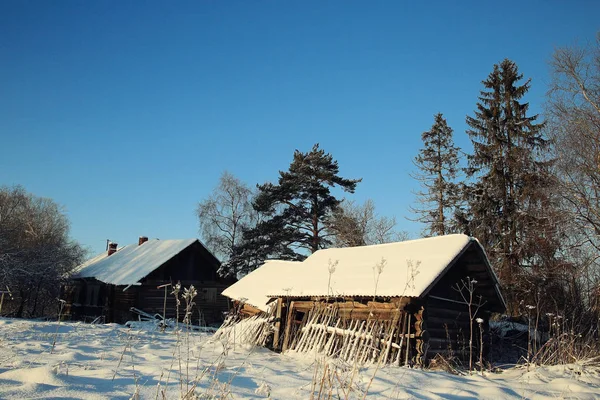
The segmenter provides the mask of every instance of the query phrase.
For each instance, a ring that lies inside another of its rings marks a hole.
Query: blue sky
[[[352,198],[360,202],[372,197],[382,215],[396,215],[400,228],[417,235],[422,227],[407,220],[417,185],[409,176],[413,159],[421,146],[420,134],[431,126],[435,112],[442,112],[455,132],[455,143],[468,150],[464,116],[473,112],[482,81],[502,58],[513,59],[527,78],[534,79],[527,98],[534,112],[540,112],[549,78],[548,61],[555,47],[593,40],[599,28],[600,1],[443,1],[437,2],[365,1],[204,1],[182,2],[142,1],[5,1],[0,1],[0,185],[20,184],[33,194],[52,198],[64,206],[72,224],[72,236],[96,253],[104,250],[106,238],[122,244],[134,243],[139,235],[162,238],[198,237],[197,202],[209,194],[224,169],[251,185],[275,180],[279,170],[288,168],[294,149],[308,151],[316,141],[339,161],[342,176],[363,179]]]

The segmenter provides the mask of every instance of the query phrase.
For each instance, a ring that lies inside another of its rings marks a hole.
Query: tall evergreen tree
[[[458,153],[460,149],[453,144],[453,131],[448,125],[442,114],[438,113],[434,117],[434,123],[430,130],[422,133],[423,147],[415,158],[414,162],[419,171],[411,176],[420,181],[423,190],[416,193],[419,207],[411,207],[411,211],[419,215],[415,220],[425,224],[424,234],[428,236],[435,235],[443,235],[456,232],[458,230],[454,215],[459,207],[459,199],[458,186],[455,181],[459,165]]]
[[[303,260],[307,253],[326,247],[331,243],[327,229],[327,220],[341,202],[329,190],[336,186],[347,192],[353,193],[360,179],[347,179],[340,177],[338,163],[316,144],[311,151],[304,153],[296,150],[288,171],[280,171],[280,176],[277,184],[267,183],[258,186],[258,193],[253,204],[254,209],[264,218],[254,228],[246,231],[244,235],[244,243],[237,248],[232,263],[240,263],[240,270],[250,270],[256,267],[265,259],[274,258],[289,260]]]
[[[528,116],[529,104],[520,102],[530,87],[530,79],[519,85],[523,77],[518,71],[517,65],[512,61],[506,59],[494,67],[493,71],[483,83],[485,89],[481,91],[474,117],[467,116],[466,121],[470,128],[467,132],[473,144],[474,152],[469,157],[468,175],[474,182],[468,187],[469,214],[471,218],[469,225],[470,233],[479,239],[485,247],[513,305],[517,295],[530,290],[532,281],[542,278],[555,263],[555,257],[558,246],[552,215],[553,203],[549,188],[553,185],[553,178],[549,171],[549,163],[546,159],[548,144],[542,133],[543,123],[537,123],[537,115]]]

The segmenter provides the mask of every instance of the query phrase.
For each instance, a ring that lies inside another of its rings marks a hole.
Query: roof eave
[[[423,292],[420,296],[420,298],[426,297],[433,288],[442,278],[455,264],[474,242],[477,245],[483,256],[484,265],[490,274],[494,283],[494,288],[503,309],[496,312],[504,312],[507,308],[506,302],[501,293],[499,280],[492,268],[486,253],[481,244],[477,239],[470,237],[468,243],[463,248],[445,268],[438,276]]]
[[[426,297],[433,288],[457,262],[467,250],[471,244],[474,239],[470,237],[468,242],[465,244],[461,250],[446,266],[429,285],[421,294],[419,297],[422,298]]]
[[[99,279],[95,276],[85,276],[87,277],[75,276],[71,277],[71,279],[94,279],[98,281],[108,285],[119,286],[129,286],[141,284],[141,281],[153,272],[165,265],[168,262],[196,243],[199,243],[202,248],[203,246],[214,259],[218,262],[220,261],[201,243],[199,239],[196,239],[190,243],[186,246],[182,248],[177,252],[173,254],[170,258],[166,260],[151,271],[136,280],[132,281],[128,281],[124,283],[117,283],[104,281]],[[124,248],[125,246],[121,247]]]

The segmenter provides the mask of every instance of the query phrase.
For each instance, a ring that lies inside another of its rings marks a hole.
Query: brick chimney
[[[138,242],[138,246],[143,244],[144,243],[148,241],[148,237],[144,236],[140,236]]]
[[[116,243],[110,242],[108,245],[108,251],[107,255],[109,256],[113,254],[117,251],[117,248],[118,244]]]

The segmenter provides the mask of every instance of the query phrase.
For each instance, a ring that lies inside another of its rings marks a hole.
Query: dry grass
[[[535,365],[562,365],[576,363],[588,365],[600,366],[600,340],[592,335],[583,335],[572,332],[562,332],[554,335],[546,342],[540,348],[531,359],[531,363]]]

